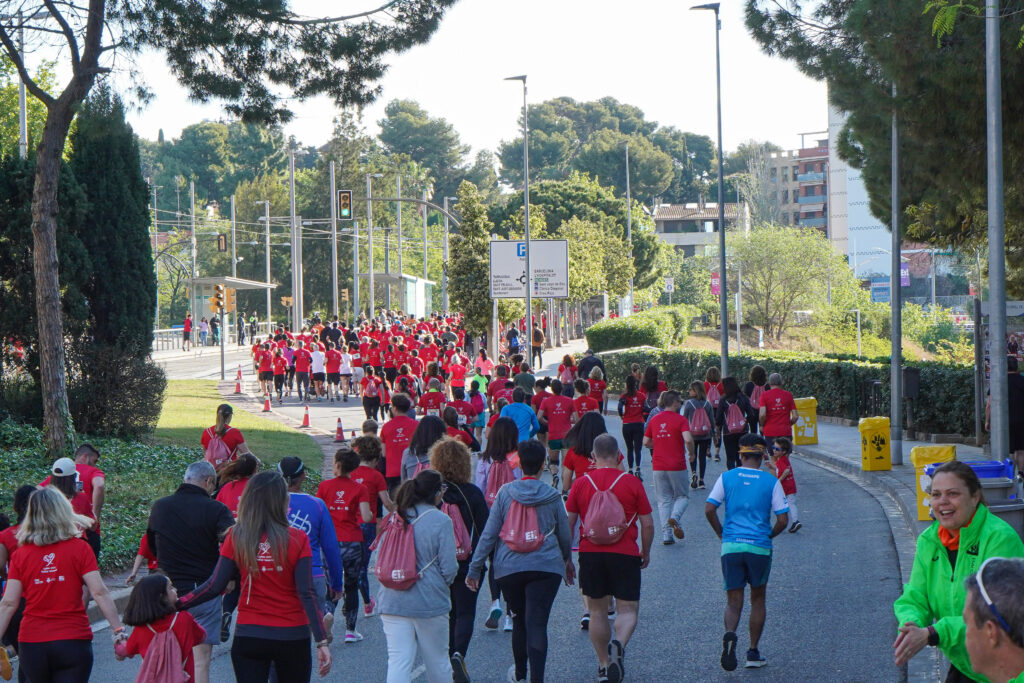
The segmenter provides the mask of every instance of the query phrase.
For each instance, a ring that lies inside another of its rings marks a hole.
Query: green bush
[[[874,361],[840,360],[804,352],[774,352],[733,355],[729,357],[731,373],[745,383],[751,367],[760,364],[770,372],[780,372],[786,388],[798,397],[817,398],[819,414],[854,419],[867,415],[867,405],[863,395],[867,382],[881,381],[881,415],[889,415],[890,365],[887,358]],[[969,366],[920,361],[905,363],[921,370],[921,398],[914,403],[915,428],[930,433],[955,433],[972,436],[974,428],[973,368]],[[694,380],[704,378],[707,368],[719,365],[719,355],[713,352],[690,350],[639,349],[601,355],[606,365],[610,390],[616,391],[623,387],[632,362],[644,367],[652,364],[658,366],[663,379],[673,388],[683,388]]]
[[[689,334],[692,319],[701,315],[696,307],[688,305],[676,305],[674,306],[660,306],[623,318],[608,319],[591,326],[586,331],[587,345],[596,352],[643,346],[665,348],[683,341]]]

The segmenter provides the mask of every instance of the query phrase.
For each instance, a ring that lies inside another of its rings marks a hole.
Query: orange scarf
[[[940,525],[938,529],[938,537],[943,546],[948,550],[958,550],[960,541],[960,530],[953,531],[949,531]],[[965,526],[964,528],[969,527],[974,518],[974,514],[972,517]],[[976,515],[977,511],[974,513]]]

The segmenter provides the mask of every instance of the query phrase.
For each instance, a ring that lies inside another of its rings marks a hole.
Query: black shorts
[[[772,556],[747,552],[736,552],[721,555],[721,563],[725,590],[743,590],[748,583],[752,588],[764,587],[769,579],[772,561]]]
[[[604,552],[579,552],[579,570],[580,587],[583,594],[591,598],[602,598],[610,595],[622,600],[638,601],[640,597],[641,579],[641,558],[637,556]]]
[[[537,436],[544,435],[548,434],[548,425],[546,424],[540,424],[537,434]]]
[[[272,380],[274,376],[272,371],[260,371],[259,374],[259,381],[268,381]]]
[[[190,331],[183,331],[183,341],[189,341],[191,335]]]
[[[325,373],[319,372],[321,373],[312,373],[311,377],[314,382],[325,382]]]
[[[286,378],[285,374],[274,374],[273,379],[275,388],[279,389],[279,390],[283,388]]]
[[[308,384],[310,376],[308,372],[302,372],[296,371],[295,376],[297,382],[301,384],[304,383]]]
[[[341,377],[340,373],[326,373],[327,381],[331,384],[335,384],[335,385],[340,383],[340,377]]]

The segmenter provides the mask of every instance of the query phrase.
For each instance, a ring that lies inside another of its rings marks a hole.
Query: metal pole
[[[304,320],[304,288],[303,265],[303,248],[302,219],[301,215],[297,215],[296,219],[297,233],[298,237],[297,244],[297,279],[298,297],[294,304],[300,320]]]
[[[975,445],[980,446],[983,441],[984,391],[984,356],[983,345],[981,301],[977,296],[973,302],[975,371],[974,376],[975,400]]]
[[[891,358],[890,362],[891,382],[891,398],[890,439],[893,464],[903,465],[902,427],[903,403],[902,364],[902,322],[901,315],[902,299],[900,270],[901,266],[900,210],[899,205],[899,131],[896,104],[897,89],[894,82],[892,86],[893,104],[891,139],[891,270],[890,278],[891,324]]]
[[[230,205],[231,217],[231,268],[232,278],[237,277],[236,239],[236,210],[235,195],[231,195],[231,207]]]
[[[403,252],[402,213],[402,201],[396,202],[397,210],[397,227],[398,267],[399,276],[404,275]],[[399,304],[403,311],[407,308],[406,289],[406,285],[404,277],[400,277],[398,286]],[[400,199],[402,198],[401,175],[396,175],[396,196]]]
[[[1008,430],[1008,393],[1006,339],[1006,306],[1003,162],[1003,137],[1002,132],[999,0],[990,0],[986,8],[986,73],[988,216],[990,311],[989,337],[991,416],[991,453],[993,458],[1001,459],[1009,456]]]
[[[337,242],[337,214],[338,214],[336,185],[335,163],[332,159],[329,164],[330,180],[330,192],[331,198],[330,202],[331,212],[331,265],[332,287],[332,300],[334,315],[340,317],[338,281]]]
[[[739,289],[736,293],[735,312],[736,321],[737,343],[737,351],[739,354],[742,350],[741,343],[741,297]]]
[[[292,318],[292,330],[297,334],[301,328],[301,317],[299,313],[300,305],[300,294],[298,284],[299,261],[298,254],[298,229],[296,223],[295,171],[294,149],[289,149],[289,209],[291,252],[291,276],[293,304],[291,308]]]
[[[353,220],[353,305],[354,319],[359,317],[360,309],[360,287],[359,274],[359,245],[358,222]]]
[[[626,192],[627,212],[627,222],[626,239],[629,252],[630,262],[633,258],[633,253],[631,235],[631,185],[629,159],[629,144],[626,142],[625,149]],[[634,291],[633,286],[634,282],[632,276],[629,279],[629,307],[631,312],[633,303]]]
[[[422,276],[424,280],[428,280],[428,223],[428,207],[426,206],[427,196],[427,191],[424,189],[423,194],[424,207],[423,205],[423,274]],[[426,306],[424,311],[429,310],[430,306]]]
[[[197,315],[198,308],[195,304],[196,300],[196,285],[195,281],[198,277],[197,250],[195,215],[195,203],[194,182],[190,180],[190,212],[191,216],[190,231],[191,252],[192,260],[192,276],[190,300],[190,310],[194,316]]]
[[[219,340],[220,344],[220,366],[221,370],[220,377],[222,381],[226,379],[225,370],[225,356],[226,350],[225,335],[226,331],[225,322],[225,313],[223,308],[220,308],[218,315],[220,319],[220,336]]]
[[[154,269],[154,279],[156,283],[155,300],[155,318],[154,329],[159,329],[159,283],[158,279],[159,271],[159,265],[157,260],[158,240],[158,221],[157,194],[157,187],[154,182],[153,187],[153,222],[154,232],[153,247]]]
[[[374,229],[372,218],[372,174],[366,174],[366,181],[368,250],[368,306],[370,319],[373,319],[374,315],[375,282],[374,273],[373,233]]]
[[[526,76],[525,74],[522,78],[523,88],[523,126],[524,148],[524,228],[526,283],[526,304],[525,331],[528,336],[528,341],[532,342],[532,275],[530,259],[531,244],[530,239],[530,218],[529,207],[530,203],[529,186],[528,116]]]
[[[930,249],[931,265],[931,302],[933,315],[934,315],[936,306],[936,277],[937,273],[936,262],[936,249]]]
[[[861,313],[859,309],[856,310],[857,332],[857,355],[859,359],[862,355],[861,340]]]
[[[270,330],[272,298],[272,293],[269,286],[271,282],[271,245],[270,222],[270,200],[265,200],[264,203],[265,210],[264,214],[265,226],[266,252],[265,257],[265,279],[268,286],[266,290],[266,314],[268,326],[268,334]]]
[[[449,237],[448,197],[446,196],[443,200],[445,213],[444,220],[444,230],[443,251],[442,258],[443,262],[442,267],[442,311],[447,314],[449,307],[448,282]]]
[[[384,227],[384,236],[385,274],[390,276],[390,270],[389,266],[390,262],[390,227]],[[390,278],[386,278],[385,283],[384,302],[384,306],[387,310],[391,310],[391,289]]]
[[[21,159],[26,159],[28,150],[27,131],[27,106],[26,87],[23,79],[19,78],[19,154]],[[17,14],[19,26],[18,35],[18,44],[19,54],[24,61],[25,48],[24,47],[24,27],[23,13],[19,10]]]
[[[719,227],[720,312],[721,320],[720,326],[721,334],[721,355],[720,368],[722,376],[728,376],[728,308],[726,266],[726,248],[724,198],[724,170],[722,121],[720,39],[721,23],[719,12],[719,7],[716,3],[713,8],[715,13],[716,29],[716,62],[717,108],[718,157],[718,193]]]

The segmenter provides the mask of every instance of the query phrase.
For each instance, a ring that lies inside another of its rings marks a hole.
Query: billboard
[[[532,291],[531,296],[537,298],[568,298],[568,253],[567,240],[530,240],[530,258]],[[491,240],[490,245],[490,298],[526,298],[526,246],[523,240]]]

